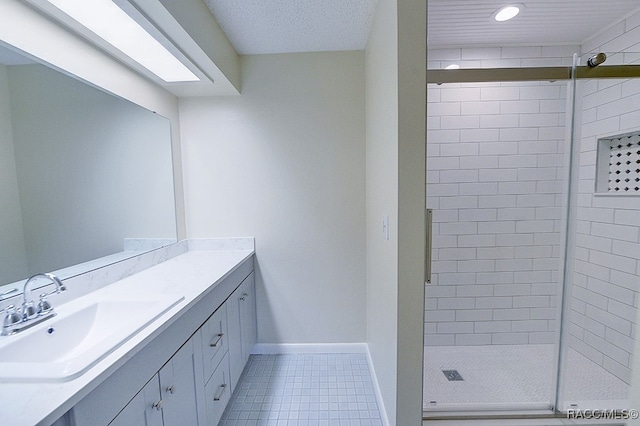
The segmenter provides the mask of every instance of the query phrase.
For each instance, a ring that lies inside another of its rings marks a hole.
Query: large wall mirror
[[[34,61],[0,43],[0,293],[5,292],[35,273],[57,271],[65,278],[176,240],[176,224],[172,165],[170,123],[168,119]]]

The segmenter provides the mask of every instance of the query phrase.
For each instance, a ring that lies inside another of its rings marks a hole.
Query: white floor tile
[[[252,355],[244,371],[218,426],[247,426],[251,425],[276,426],[382,426],[381,419],[365,354],[289,354],[285,355]]]
[[[553,345],[489,345],[485,346],[439,346],[425,347],[424,390],[424,408],[426,412],[435,407],[463,405],[481,406],[484,404],[509,406],[552,405],[554,396]],[[569,350],[564,388],[566,401],[580,401],[580,408],[586,408],[584,404],[591,400],[596,408],[603,408],[602,401],[626,400],[628,385],[594,363],[573,350]],[[460,381],[449,381],[441,370],[457,370],[464,380]]]

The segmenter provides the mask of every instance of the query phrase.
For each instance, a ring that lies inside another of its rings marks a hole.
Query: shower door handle
[[[425,281],[427,284],[431,284],[432,272],[432,249],[433,209],[426,209],[425,222],[426,220],[426,236],[425,240],[426,244],[425,257]]]

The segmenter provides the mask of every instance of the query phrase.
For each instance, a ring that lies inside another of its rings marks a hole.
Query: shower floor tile
[[[251,356],[218,426],[246,426],[251,425],[284,426],[381,426],[382,422],[365,354],[288,354],[284,355],[251,355]]]
[[[468,405],[518,406],[522,407],[551,405],[554,394],[553,366],[554,352],[554,345],[494,345],[492,346],[439,346],[425,347],[424,392],[423,409],[427,411],[436,407]],[[573,350],[569,350],[566,375],[566,399],[578,401],[624,400],[627,394],[628,387],[624,382]],[[449,381],[441,370],[457,370],[462,377],[463,381]]]

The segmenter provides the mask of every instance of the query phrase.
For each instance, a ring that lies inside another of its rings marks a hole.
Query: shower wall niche
[[[636,131],[624,134],[600,138],[597,141],[597,152],[595,186],[596,184],[595,192],[599,194],[614,194],[623,195],[640,194],[640,131]]]

